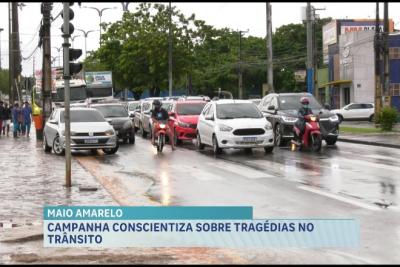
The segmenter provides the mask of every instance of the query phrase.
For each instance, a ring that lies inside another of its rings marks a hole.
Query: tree
[[[8,95],[9,91],[9,73],[8,69],[1,69],[0,72],[0,92]]]

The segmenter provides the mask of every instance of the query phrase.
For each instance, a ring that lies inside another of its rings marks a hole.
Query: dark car
[[[279,94],[273,93],[264,97],[258,106],[268,121],[270,121],[274,131],[275,144],[281,146],[287,145],[285,144],[294,137],[293,130],[293,126],[297,119],[298,111],[301,106],[300,100],[303,96],[309,98],[310,102],[310,107],[314,114],[318,114],[320,117],[320,125],[322,137],[328,145],[333,145],[336,143],[339,133],[339,119],[337,115],[321,106],[314,97],[314,96],[308,93],[283,93]]]
[[[135,144],[135,130],[132,122],[132,118],[129,116],[128,111],[125,105],[121,103],[106,103],[104,104],[92,104],[91,107],[96,109],[100,111],[103,115],[106,120],[111,124],[116,132],[118,139],[122,139],[123,143],[127,143],[128,139],[130,144]]]

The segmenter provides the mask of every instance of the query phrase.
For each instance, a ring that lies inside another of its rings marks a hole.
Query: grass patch
[[[360,128],[354,127],[340,126],[339,130],[343,133],[353,133],[357,134],[370,133],[382,133],[383,131],[379,128]]]

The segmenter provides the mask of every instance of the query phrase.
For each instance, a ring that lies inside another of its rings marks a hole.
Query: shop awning
[[[352,80],[335,80],[337,81],[332,81],[324,84],[319,87],[325,87],[331,85],[338,85],[352,83]]]

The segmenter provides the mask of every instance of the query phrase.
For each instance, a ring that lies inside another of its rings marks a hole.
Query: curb
[[[342,138],[338,138],[338,141],[351,143],[360,144],[375,146],[384,147],[400,149],[400,145],[393,144],[381,143],[372,141],[368,141],[358,140]]]

